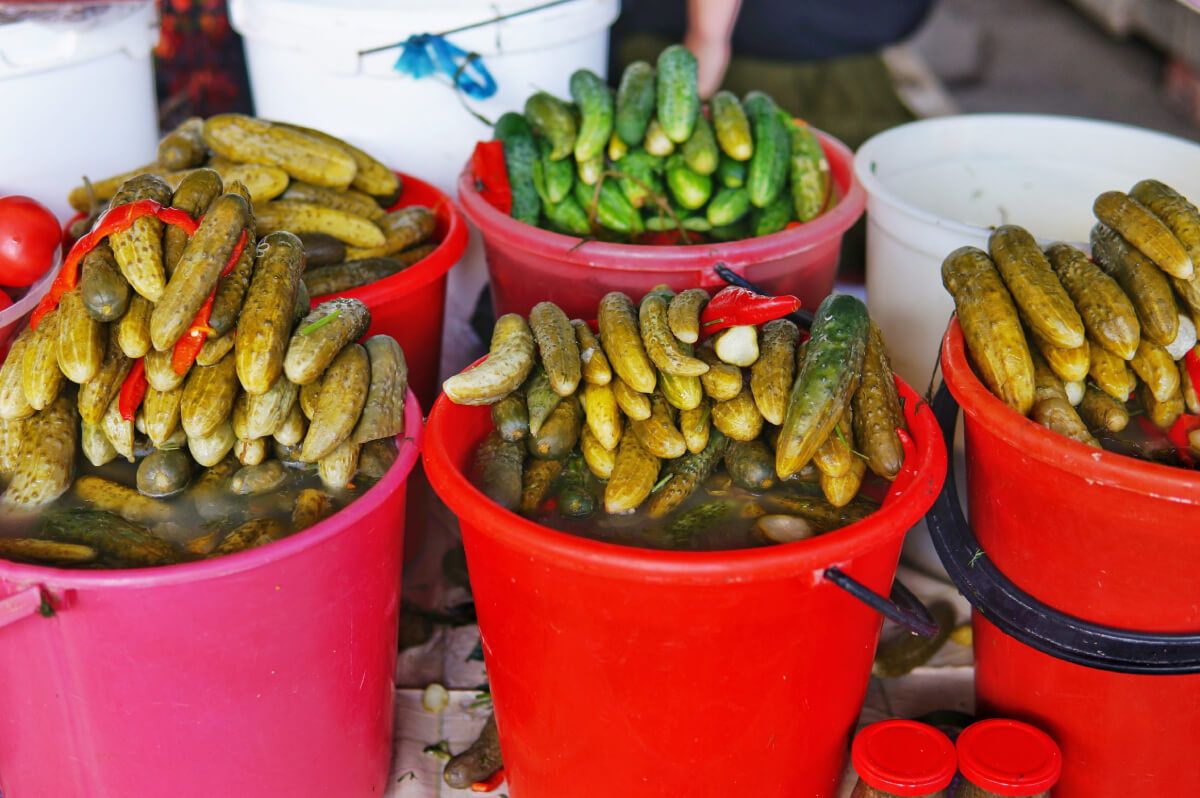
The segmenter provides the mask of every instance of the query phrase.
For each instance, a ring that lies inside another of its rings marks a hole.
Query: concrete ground
[[[1078,115],[1128,123],[1193,139],[1200,138],[1200,129],[1167,103],[1161,84],[1168,60],[1142,40],[1114,38],[1079,12],[1076,7],[1062,0],[939,0],[927,23],[911,43],[939,79],[961,112],[1006,111]]]

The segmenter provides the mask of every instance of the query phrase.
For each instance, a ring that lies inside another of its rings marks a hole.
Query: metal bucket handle
[[[1017,587],[987,558],[961,510],[953,466],[949,470],[940,494],[926,518],[934,545],[949,576],[974,609],[1004,633],[1041,652],[1078,665],[1118,673],[1167,675],[1200,673],[1200,633],[1172,634],[1133,631],[1095,624],[1057,611]],[[931,403],[950,452],[953,448],[959,405],[944,383]]]
[[[889,598],[883,597],[834,566],[825,570],[823,576],[830,582],[890,620],[902,626],[914,634],[926,637],[936,636],[939,631],[939,626],[923,603],[905,586],[897,578],[893,582]]]

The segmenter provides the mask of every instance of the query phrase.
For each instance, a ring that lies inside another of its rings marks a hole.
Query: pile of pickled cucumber
[[[74,285],[66,281],[68,265],[26,327],[15,338],[0,371],[0,553],[9,559],[136,566],[232,552],[263,544],[313,523],[340,506],[363,464],[374,478],[395,454],[392,439],[403,431],[407,367],[401,347],[389,336],[375,336],[357,344],[370,326],[370,310],[356,298],[334,298],[311,308],[304,282],[305,254],[299,238],[256,210],[246,185],[206,168],[183,175],[174,189],[158,174],[138,174],[119,185],[111,201],[117,217],[147,196],[201,218],[193,234],[150,213],[91,242]],[[205,511],[213,492],[248,498],[226,513]],[[282,520],[279,507],[249,500],[282,491],[297,503]],[[152,523],[186,525],[168,541]],[[339,162],[353,175],[353,160]],[[205,524],[190,524],[194,510]],[[117,468],[120,459],[137,467]]]
[[[682,231],[678,243],[737,240],[779,232],[792,222],[808,222],[833,203],[829,166],[819,141],[807,125],[791,118],[764,92],[751,92],[741,101],[728,91],[718,92],[704,110],[698,93],[696,58],[685,48],[676,44],[661,52],[656,67],[638,61],[626,68],[615,96],[601,78],[584,69],[570,77],[571,103],[541,91],[528,98],[522,114],[506,113],[495,124],[495,136],[503,142],[512,197],[512,215],[521,221],[573,235],[651,243],[644,233]]]
[[[1112,190],[1097,197],[1093,208],[1098,221],[1091,231],[1091,255],[1059,242],[1042,251],[1028,231],[1014,226],[998,227],[989,240],[989,253],[968,246],[951,253],[942,266],[943,283],[953,296],[969,353],[981,378],[993,393],[1018,412],[1059,433],[1083,443],[1177,465],[1189,465],[1200,444],[1184,412],[1200,413],[1194,374],[1198,374],[1197,321],[1200,317],[1200,213],[1186,198],[1158,180],[1142,180],[1127,193]]]
[[[77,238],[87,231],[132,176],[156,174],[162,182],[142,187],[138,196],[166,202],[187,177],[195,189],[175,199],[176,206],[192,215],[201,214],[215,195],[220,180],[244,184],[254,208],[259,236],[283,229],[301,236],[309,264],[304,279],[313,298],[356,288],[397,273],[418,262],[435,248],[429,241],[435,230],[435,217],[431,209],[415,205],[388,212],[401,192],[401,181],[395,173],[363,151],[320,131],[228,113],[208,119],[190,118],[160,140],[157,161],[126,173],[77,186],[68,196],[72,206],[85,215],[70,232]],[[206,182],[198,184],[193,172],[205,169]]]
[[[906,462],[902,407],[881,336],[861,301],[847,295],[833,295],[820,306],[807,341],[794,322],[781,317],[761,325],[738,325],[706,337],[700,318],[709,294],[697,288],[676,294],[660,287],[635,303],[622,292],[608,293],[599,304],[597,332],[584,320],[570,320],[554,303],[542,302],[526,318],[512,313],[498,319],[487,360],[444,382],[445,394],[457,404],[490,405],[494,428],[478,448],[474,468],[476,485],[495,502],[544,524],[629,544],[663,548],[732,548],[804,539],[858,521],[875,510]],[[715,538],[705,531],[716,523],[733,527]]]

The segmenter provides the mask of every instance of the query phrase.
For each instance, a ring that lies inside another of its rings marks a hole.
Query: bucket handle
[[[890,620],[902,626],[914,634],[925,637],[932,637],[938,634],[939,626],[923,603],[905,586],[898,579],[894,580],[889,599],[881,596],[862,583],[852,578],[835,565],[826,569],[823,575],[829,581]]]
[[[984,553],[961,510],[953,467],[949,468],[943,488],[926,519],[936,551],[953,582],[978,613],[1010,637],[1041,652],[1073,664],[1118,673],[1166,675],[1200,673],[1200,633],[1172,634],[1133,631],[1095,624],[1055,610],[1020,589],[999,570]],[[948,448],[951,452],[960,407],[944,383],[931,403]]]
[[[0,629],[39,612],[45,617],[51,617],[55,612],[46,592],[41,585],[33,585],[0,600]]]

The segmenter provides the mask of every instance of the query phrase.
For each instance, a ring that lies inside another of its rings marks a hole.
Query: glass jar
[[[956,759],[954,746],[946,735],[929,725],[907,720],[889,720],[867,726],[855,738],[852,748],[852,764],[860,777],[851,798],[890,798],[895,795],[910,798],[946,798],[946,790],[956,773]]]
[[[955,798],[992,798],[996,796],[1025,796],[1035,798],[1048,798],[1061,773],[1062,757],[1057,744],[1044,732],[1028,724],[1008,719],[992,719],[972,724],[959,735],[956,746],[962,779],[955,793]]]

